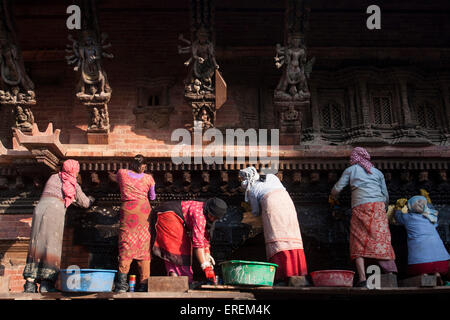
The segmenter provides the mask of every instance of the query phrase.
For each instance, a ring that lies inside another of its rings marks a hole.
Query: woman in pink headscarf
[[[60,266],[64,226],[66,209],[73,203],[85,208],[90,207],[94,201],[94,197],[87,197],[83,192],[80,186],[77,182],[77,178],[79,171],[79,162],[70,159],[64,162],[61,172],[51,175],[46,184],[39,202],[34,211],[32,222],[30,241],[26,265],[24,269],[23,275],[26,280],[24,287],[25,292],[36,292],[36,282],[40,283],[39,292],[55,292],[54,284],[57,278]]]
[[[351,166],[346,169],[331,191],[331,198],[335,199],[345,186],[350,185],[352,194],[352,215],[350,227],[350,255],[352,260],[355,260],[356,267],[359,277],[358,287],[366,287],[365,262],[375,262],[380,266],[383,272],[388,273],[397,272],[395,261],[395,255],[391,243],[391,236],[385,208],[386,208],[389,202],[388,192],[386,186],[384,176],[381,171],[375,168],[370,161],[370,154],[363,148],[357,147],[353,149],[350,158],[350,162]]]

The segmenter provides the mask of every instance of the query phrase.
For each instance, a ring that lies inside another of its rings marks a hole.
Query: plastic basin
[[[276,269],[278,265],[271,263],[251,261],[233,260],[221,262],[221,265],[224,284],[233,285],[248,285],[271,286],[273,285],[274,278]]]
[[[112,288],[116,271],[117,270],[93,269],[64,269],[60,270],[61,290],[65,292],[108,292],[112,291]]]
[[[315,271],[310,273],[314,286],[319,287],[352,287],[353,285],[354,272],[347,270],[321,270],[319,271]]]

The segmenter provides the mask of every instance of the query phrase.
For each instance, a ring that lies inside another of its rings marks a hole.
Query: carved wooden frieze
[[[311,111],[315,110],[312,114],[311,121],[308,117],[306,126],[313,125],[304,129],[302,139],[304,144],[320,144],[383,145],[421,146],[432,145],[448,145],[449,137],[444,105],[448,94],[445,90],[439,90],[441,85],[438,78],[430,74],[424,76],[418,71],[413,71],[406,69],[386,69],[365,67],[343,69],[335,72],[317,71],[314,79]],[[320,131],[320,140],[317,140],[317,131]]]

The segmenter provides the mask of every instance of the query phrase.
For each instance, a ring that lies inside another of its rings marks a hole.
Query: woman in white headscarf
[[[238,172],[242,187],[246,189],[245,194],[245,201],[249,203],[252,209],[252,214],[256,216],[261,215],[262,217],[267,258],[270,262],[278,265],[275,277],[275,281],[287,281],[290,276],[307,275],[307,268],[302,239],[296,210],[293,202],[288,193],[276,175],[270,174],[261,177],[255,167],[249,167]]]

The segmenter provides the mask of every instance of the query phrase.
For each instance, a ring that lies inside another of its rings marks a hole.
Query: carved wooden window
[[[436,113],[434,106],[428,102],[423,102],[425,103],[420,104],[417,109],[417,119],[420,126],[424,128],[435,129],[437,128],[438,124]]]
[[[393,121],[392,116],[392,106],[391,97],[389,96],[373,96],[372,100],[373,106],[374,123],[377,124],[391,124]]]
[[[321,111],[322,125],[325,128],[336,129],[341,128],[343,123],[342,118],[342,113],[340,105],[334,102],[330,102],[322,107]]]

